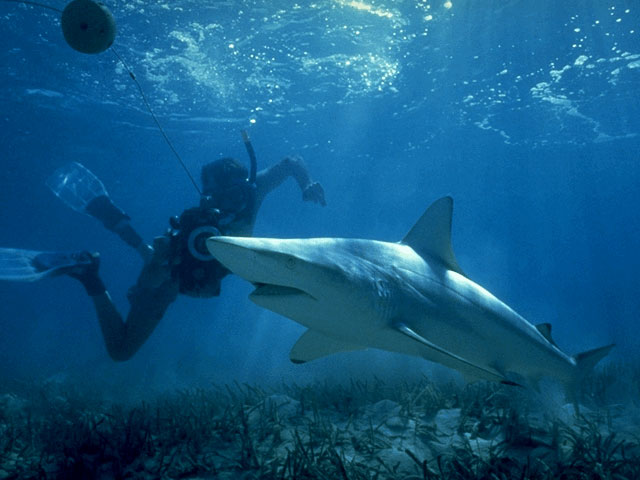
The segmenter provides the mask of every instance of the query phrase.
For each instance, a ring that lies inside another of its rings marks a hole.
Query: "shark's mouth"
[[[274,284],[258,283],[254,283],[255,288],[251,295],[252,296],[259,296],[263,297],[268,296],[298,296],[302,295],[310,297],[316,300],[313,296],[303,290],[292,287]]]

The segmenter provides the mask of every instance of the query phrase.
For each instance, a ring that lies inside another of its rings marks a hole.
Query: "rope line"
[[[173,153],[186,173],[199,194],[203,195],[196,181],[191,174],[189,170],[167,135],[154,112],[140,84],[132,71],[124,60],[112,46],[110,49],[122,64],[137,87],[146,107],[153,119],[160,132]]]

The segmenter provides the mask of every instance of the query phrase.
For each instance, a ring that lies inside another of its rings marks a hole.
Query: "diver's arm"
[[[257,175],[256,181],[258,192],[258,196],[261,200],[269,193],[282,184],[283,181],[290,177],[294,178],[303,194],[303,200],[316,202],[324,206],[326,203],[324,196],[324,191],[320,183],[312,181],[305,164],[302,158],[298,156],[286,157],[276,164],[261,171]]]

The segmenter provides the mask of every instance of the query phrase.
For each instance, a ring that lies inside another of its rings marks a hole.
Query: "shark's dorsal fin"
[[[303,363],[336,353],[350,351],[367,349],[365,347],[336,340],[314,330],[307,330],[298,340],[290,352],[290,360],[294,363]]]
[[[429,207],[418,221],[404,238],[401,242],[413,248],[420,256],[428,256],[440,262],[447,268],[456,272],[464,275],[455,258],[451,243],[451,227],[452,221],[453,199],[449,196],[438,199]]]
[[[542,323],[535,326],[538,331],[543,335],[543,337],[553,345],[557,347],[557,345],[553,339],[551,333],[552,328],[550,323]]]

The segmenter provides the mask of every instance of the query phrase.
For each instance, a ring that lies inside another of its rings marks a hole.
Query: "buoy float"
[[[73,0],[64,8],[61,18],[61,26],[65,40],[72,48],[80,52],[90,54],[101,53],[112,45],[116,34],[116,24],[113,16],[104,4],[90,0]]]

